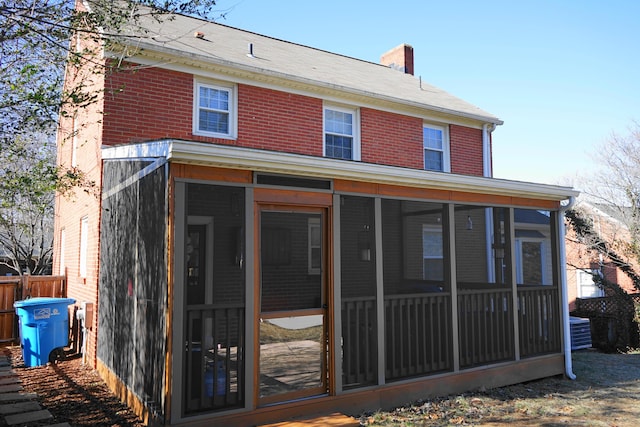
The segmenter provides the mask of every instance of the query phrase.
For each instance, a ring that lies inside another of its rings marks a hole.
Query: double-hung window
[[[428,280],[440,281],[444,280],[444,260],[443,239],[442,226],[437,226],[423,224],[422,229],[423,236],[422,240],[423,244],[423,279]]]
[[[236,116],[235,87],[229,86],[217,85],[195,81],[194,134],[208,136],[227,138],[235,138],[236,134]]]
[[[597,285],[594,280],[594,274],[601,275],[601,270],[577,270],[576,273],[577,277],[578,291],[578,298],[589,298],[604,297],[604,290]]]
[[[324,153],[325,157],[347,160],[353,160],[360,161],[359,123],[358,120],[357,110],[353,109],[334,107],[324,107]]]
[[[423,138],[424,166],[425,170],[448,172],[450,171],[449,152],[449,146],[448,135],[444,127],[433,125],[423,125]]]

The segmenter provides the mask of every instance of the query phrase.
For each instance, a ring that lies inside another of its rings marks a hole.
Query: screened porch
[[[324,206],[280,207],[256,202],[258,189],[186,182],[177,199],[185,219],[179,255],[184,261],[183,313],[185,353],[179,369],[182,380],[182,413],[186,416],[280,403],[303,397],[328,396],[390,384],[562,352],[562,344],[556,211],[398,199],[389,197],[320,193]],[[248,303],[247,289],[254,289],[254,304]]]

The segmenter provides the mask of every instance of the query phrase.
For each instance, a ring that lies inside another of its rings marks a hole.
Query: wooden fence
[[[17,322],[14,305],[16,301],[34,297],[62,297],[66,296],[66,280],[64,276],[8,276],[4,277],[0,277],[0,344],[7,344],[16,342],[18,337]]]

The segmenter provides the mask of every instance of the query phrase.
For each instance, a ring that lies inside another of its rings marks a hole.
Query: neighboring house
[[[77,129],[75,140],[59,146],[59,163],[76,165],[102,186],[100,198],[85,194],[56,200],[56,272],[67,271],[69,297],[95,305],[96,314],[87,326],[85,358],[123,399],[143,416],[161,424],[253,425],[307,413],[343,411],[352,415],[435,395],[502,385],[570,372],[563,252],[563,203],[578,194],[569,188],[491,178],[491,132],[502,120],[413,76],[413,48],[404,44],[384,56],[380,65],[180,15],[161,23],[145,20],[146,33],[127,33],[120,42],[129,45],[131,72],[118,72],[93,83],[108,90],[97,105],[61,122],[61,129]]]
[[[609,259],[593,250],[589,250],[588,245],[577,240],[573,229],[569,226],[567,230],[566,241],[567,283],[569,306],[570,311],[574,311],[576,298],[593,298],[613,295],[611,291],[606,292],[594,283],[593,275],[598,274],[610,282],[618,285],[626,292],[632,294],[640,292],[633,286],[633,281]],[[624,212],[614,207],[605,205],[580,201],[574,208],[582,213],[582,215],[592,221],[594,230],[618,255],[623,256],[636,272],[640,272],[636,261],[625,257],[625,251],[622,245],[629,240],[629,232],[623,217]]]

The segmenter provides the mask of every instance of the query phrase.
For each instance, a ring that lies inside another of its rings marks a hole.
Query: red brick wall
[[[322,100],[305,96],[245,85],[238,85],[238,146],[287,152],[307,155],[322,156],[323,150],[323,119]]]
[[[70,168],[74,149],[78,169],[85,174],[86,181],[95,183],[95,187],[86,191],[82,188],[76,188],[66,195],[56,194],[55,207],[54,252],[53,273],[67,276],[67,296],[76,300],[76,306],[80,307],[83,302],[94,303],[94,315],[86,343],[86,364],[95,367],[96,360],[96,338],[98,311],[98,284],[99,250],[98,240],[100,220],[100,195],[98,190],[101,180],[100,135],[102,102],[98,102],[78,111],[76,121],[82,124],[76,126],[77,133],[74,144],[73,134],[74,126],[72,118],[62,116],[60,121],[57,144],[57,162],[65,169]],[[88,223],[87,248],[87,272],[84,278],[80,273],[81,219],[86,216]],[[64,253],[64,266],[61,266],[62,253]],[[64,247],[61,238],[64,229]]]
[[[322,99],[242,84],[238,84],[238,136],[236,140],[195,136],[192,132],[193,98],[193,75],[154,68],[142,68],[136,71],[118,73],[110,76],[108,86],[110,90],[105,94],[103,143],[107,145],[146,141],[167,138],[191,140],[316,156],[321,156],[323,149],[323,103]],[[422,119],[366,108],[360,108],[362,162],[423,169],[422,134]],[[482,176],[482,130],[451,124],[450,129],[451,155],[451,171],[455,173]]]
[[[450,137],[451,169],[451,173],[479,176],[483,176],[483,158],[482,135],[482,130],[452,124],[449,128]]]
[[[192,139],[193,77],[188,74],[153,68],[143,68],[136,71],[114,73],[109,77],[105,97],[103,143],[107,145],[145,141],[165,138]]]
[[[422,135],[422,120],[418,118],[400,115],[367,108],[362,108],[360,112],[361,118],[361,138],[362,154],[361,158],[363,162],[422,169],[424,168],[423,146]]]

